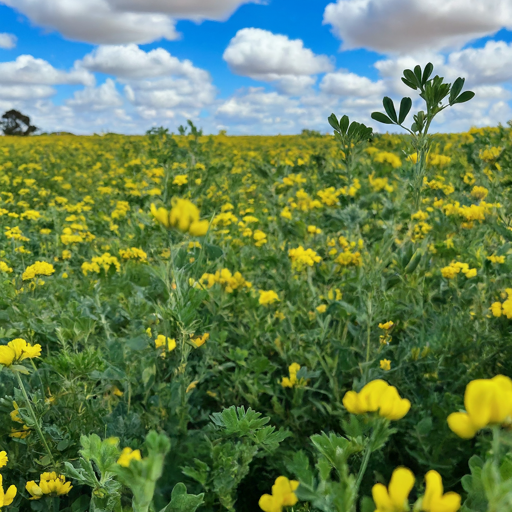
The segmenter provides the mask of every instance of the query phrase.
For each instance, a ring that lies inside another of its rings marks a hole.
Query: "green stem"
[[[371,294],[368,299],[367,305],[368,311],[367,333],[367,340],[366,363],[368,363],[370,358],[370,341],[371,329],[372,317],[372,313]]]
[[[15,372],[20,387],[26,402],[29,410],[32,417],[32,420],[39,436],[45,448],[53,466],[53,467],[57,467],[55,462],[51,451],[40,427],[34,411],[22,380],[18,371]]]
[[[493,437],[492,444],[493,458],[494,464],[495,464],[497,468],[499,468],[500,456],[499,458],[500,452],[500,427],[498,426],[494,426],[492,427]]]
[[[355,492],[357,493],[361,484],[363,478],[367,468],[372,451],[372,447],[374,439],[375,433],[375,429],[374,429],[371,436],[366,448],[360,468],[358,474],[355,486]]]

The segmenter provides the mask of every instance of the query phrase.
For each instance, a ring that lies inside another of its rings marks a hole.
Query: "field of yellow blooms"
[[[302,136],[246,137],[179,135],[156,129],[145,136],[46,136],[0,139],[0,510],[45,511],[278,512],[402,512],[476,512],[512,510],[512,316],[512,130],[501,126],[436,137],[428,157],[419,210],[414,207],[409,184],[416,158],[405,135],[375,135],[359,154],[349,174],[342,161],[341,149],[333,137],[306,132]]]

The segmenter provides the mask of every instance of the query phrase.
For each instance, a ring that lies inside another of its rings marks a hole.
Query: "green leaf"
[[[347,135],[349,138],[353,138],[355,134],[356,134],[360,126],[359,122],[353,121],[350,126],[348,130]]]
[[[142,381],[144,385],[145,387],[151,379],[156,375],[156,369],[155,365],[154,365],[146,367],[143,371],[142,376]]]
[[[414,73],[411,70],[407,69],[403,71],[403,73],[408,82],[415,85],[417,87],[414,87],[415,89],[419,87],[420,83],[421,82],[418,82],[416,77]]]
[[[340,131],[340,126],[338,121],[334,113],[332,113],[331,116],[328,117],[328,121],[329,123],[336,131]]]
[[[426,66],[423,72],[423,73],[422,79],[421,82],[423,86],[428,80],[433,71],[433,64],[429,62]]]
[[[395,124],[392,120],[387,117],[386,115],[379,112],[374,112],[371,114],[371,118],[379,122],[386,124]]]
[[[404,84],[411,88],[415,90],[419,89],[418,88],[414,83],[402,77],[401,79]]]
[[[344,136],[347,132],[347,131],[349,124],[349,117],[346,115],[344,115],[340,120],[340,127],[341,131],[343,134]]]
[[[389,97],[385,96],[383,99],[383,105],[390,119],[396,123],[397,121],[397,116],[393,102]]]
[[[370,497],[364,496],[361,500],[361,506],[360,508],[361,512],[374,512],[375,510],[375,505],[373,501]]]
[[[410,111],[412,106],[412,102],[411,98],[407,97],[403,97],[401,101],[399,115],[398,124],[402,124]]]
[[[416,65],[414,68],[414,74],[417,80],[417,82],[421,84],[422,82],[422,78],[421,69],[420,65]]]
[[[142,335],[135,337],[128,340],[126,344],[131,350],[137,351],[141,351],[147,348],[148,348],[149,343],[149,339],[147,335]]]
[[[471,91],[465,91],[452,103],[454,104],[459,103],[463,103],[468,101],[472,99],[475,95],[475,93]]]
[[[455,81],[452,86],[450,91],[450,95],[449,99],[450,105],[452,104],[454,99],[459,95],[463,87],[465,80],[465,79],[460,77],[455,80]]]
[[[163,509],[159,512],[195,512],[199,506],[203,505],[204,499],[204,494],[195,495],[187,494],[187,487],[182,483],[177,483],[174,487],[171,496],[171,502]]]
[[[206,243],[204,246],[207,256],[210,260],[214,260],[218,259],[223,256],[223,252],[222,248],[216,245]]]

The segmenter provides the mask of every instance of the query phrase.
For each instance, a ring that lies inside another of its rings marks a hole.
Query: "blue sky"
[[[174,130],[189,117],[211,134],[225,128],[229,134],[258,134],[299,133],[304,128],[329,131],[326,117],[332,112],[366,123],[378,131],[403,132],[400,128],[381,125],[370,118],[371,111],[382,110],[382,98],[386,95],[398,102],[404,94],[413,98],[413,109],[419,110],[422,104],[416,93],[400,83],[403,68],[434,62],[434,71],[452,82],[458,76],[466,77],[466,87],[477,92],[474,101],[445,110],[433,126],[436,132],[464,131],[473,126],[497,125],[511,119],[512,7],[510,0],[492,0],[493,9],[477,0],[419,0],[268,0],[264,2],[245,2],[241,0],[0,0],[0,110],[16,108],[31,116],[36,125],[47,131],[144,133],[149,127],[162,125]]]

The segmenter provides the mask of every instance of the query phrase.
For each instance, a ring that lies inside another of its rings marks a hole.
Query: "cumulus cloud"
[[[472,40],[494,34],[503,27],[512,29],[512,3],[508,0],[453,0],[449,1],[443,0],[339,0],[326,6],[324,13],[324,24],[330,24],[333,28],[333,33],[343,41],[342,50],[361,48],[369,49],[382,53],[402,53],[425,49],[436,50],[459,49]]]
[[[15,48],[17,42],[17,38],[15,35],[7,33],[0,33],[0,48],[5,49],[11,49]]]
[[[329,73],[324,76],[320,84],[320,90],[327,94],[342,96],[364,97],[383,94],[385,91],[385,87],[382,81],[374,82],[367,78],[350,72],[338,71],[334,73]]]
[[[109,2],[115,9],[123,11],[167,13],[176,18],[221,20],[227,19],[240,5],[248,3],[262,3],[257,0],[109,0]]]
[[[121,79],[141,79],[168,76],[169,75],[192,76],[203,71],[194,67],[191,61],[187,60],[181,61],[162,48],[157,48],[146,53],[134,44],[123,46],[100,46],[77,63],[77,67],[82,67],[88,70],[113,75]]]
[[[97,87],[87,87],[74,93],[74,97],[66,101],[66,104],[77,110],[89,110],[98,111],[123,106],[123,100],[116,88],[115,81],[109,78],[105,83]]]
[[[0,62],[0,84],[42,84],[46,85],[65,84],[74,84],[93,85],[95,81],[94,75],[83,69],[79,69],[75,68],[69,71],[62,71],[55,68],[48,62],[42,59],[36,58],[31,55],[21,55],[14,61],[4,62]]]
[[[26,16],[36,25],[57,31],[70,40],[87,42],[95,44],[106,44],[149,43],[163,38],[171,40],[179,39],[180,35],[175,29],[175,19],[212,20],[226,20],[241,4],[253,2],[261,3],[257,0],[0,0],[0,4],[8,5]]]
[[[55,89],[46,85],[0,85],[0,98],[3,100],[31,100],[50,97],[56,93]]]
[[[305,48],[301,39],[291,40],[286,36],[255,28],[246,28],[238,31],[236,35],[230,42],[223,55],[223,59],[227,62],[231,70],[238,75],[247,76],[257,80],[271,82],[275,81],[280,89],[294,95],[303,92],[315,82],[309,76],[330,71],[334,68],[330,58],[324,55],[316,55],[309,49]]]
[[[163,38],[172,40],[180,37],[175,30],[175,23],[168,15],[155,13],[125,12],[114,9],[107,0],[0,0],[0,2],[12,7],[26,16],[35,24],[50,29],[56,30],[70,40],[101,44],[148,43]]]

